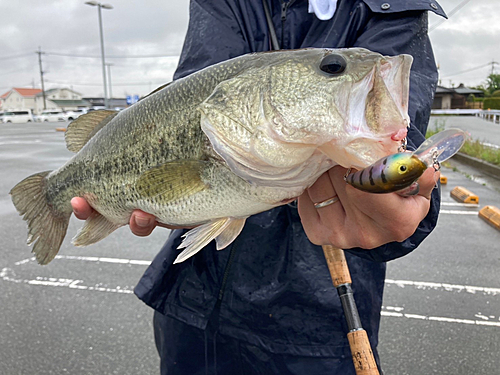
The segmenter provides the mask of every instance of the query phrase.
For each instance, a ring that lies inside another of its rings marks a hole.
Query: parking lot
[[[0,247],[0,314],[0,374],[157,374],[159,364],[154,345],[152,327],[152,311],[133,295],[133,288],[167,236],[168,230],[159,227],[148,238],[138,238],[129,233],[128,228],[122,228],[98,244],[85,248],[76,248],[69,243],[82,223],[73,218],[59,255],[50,265],[42,267],[37,264],[26,245],[26,227],[12,205],[8,192],[17,182],[33,173],[57,168],[73,155],[65,149],[64,133],[55,131],[62,123],[3,124],[0,131],[0,161],[1,165],[0,194],[0,232],[2,240]],[[478,209],[486,205],[500,206],[500,193],[480,176],[444,168],[449,183],[442,187],[443,206],[438,226],[428,239],[412,254],[389,263],[386,283],[379,349],[385,375],[448,374],[453,375],[499,374],[500,330],[500,233],[477,217]],[[466,187],[480,197],[480,207],[464,207],[450,198],[450,190],[456,186]]]

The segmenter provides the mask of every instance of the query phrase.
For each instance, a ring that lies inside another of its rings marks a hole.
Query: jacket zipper
[[[227,282],[229,275],[230,269],[234,259],[237,241],[235,241],[232,246],[230,252],[228,260],[224,270],[223,277],[219,291],[218,295],[217,302],[216,304],[220,304],[222,301]]]
[[[287,15],[287,11],[290,6],[296,1],[294,0],[288,0],[290,1],[281,0],[281,41],[280,45],[281,49],[284,49],[284,28]]]

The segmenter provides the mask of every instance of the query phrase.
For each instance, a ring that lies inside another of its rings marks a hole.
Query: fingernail
[[[77,214],[80,212],[75,208],[76,198],[72,198],[71,201],[71,205],[74,213]]]
[[[152,221],[148,218],[139,216],[136,216],[135,219],[136,224],[140,227],[146,227],[150,226],[151,222]]]

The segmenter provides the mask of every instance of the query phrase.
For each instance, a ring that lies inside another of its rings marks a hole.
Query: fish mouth
[[[394,135],[396,139],[401,138],[402,130],[409,126],[410,120],[408,113],[410,69],[413,59],[410,55],[399,55],[394,57],[386,56],[379,56],[376,61],[372,62],[372,68],[362,77],[358,81],[345,85],[343,89],[346,95],[340,95],[336,100],[336,106],[345,117],[344,126],[347,134],[351,134],[355,138],[366,136],[371,137],[375,134],[379,137],[390,137]]]
[[[394,57],[384,56],[379,56],[367,73],[357,81],[346,84],[343,88],[345,95],[339,95],[335,100],[336,106],[344,117],[344,131],[348,136],[342,141],[345,151],[345,155],[339,155],[335,152],[328,152],[328,144],[320,149],[331,157],[335,154],[338,164],[363,168],[383,157],[397,152],[407,134],[410,121],[408,113],[410,69],[413,59],[410,55],[399,55]]]
[[[380,74],[391,97],[406,125],[409,126],[409,117],[408,113],[409,99],[410,75],[411,66],[413,61],[413,56],[404,54],[393,57],[386,58],[386,60],[381,62],[380,69]]]
[[[410,119],[408,113],[410,69],[413,59],[410,55],[399,55],[392,57],[385,57],[376,63],[371,74],[371,82],[372,86],[367,95],[365,107],[366,121],[367,125],[372,131],[378,132],[384,128],[384,133],[394,135],[401,140],[401,130],[409,127]]]

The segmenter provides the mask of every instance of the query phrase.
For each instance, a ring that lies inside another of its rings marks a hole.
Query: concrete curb
[[[486,162],[474,157],[461,153],[457,153],[451,158],[460,162],[471,166],[482,171],[483,172],[488,175],[495,178],[500,179],[500,167]]]

